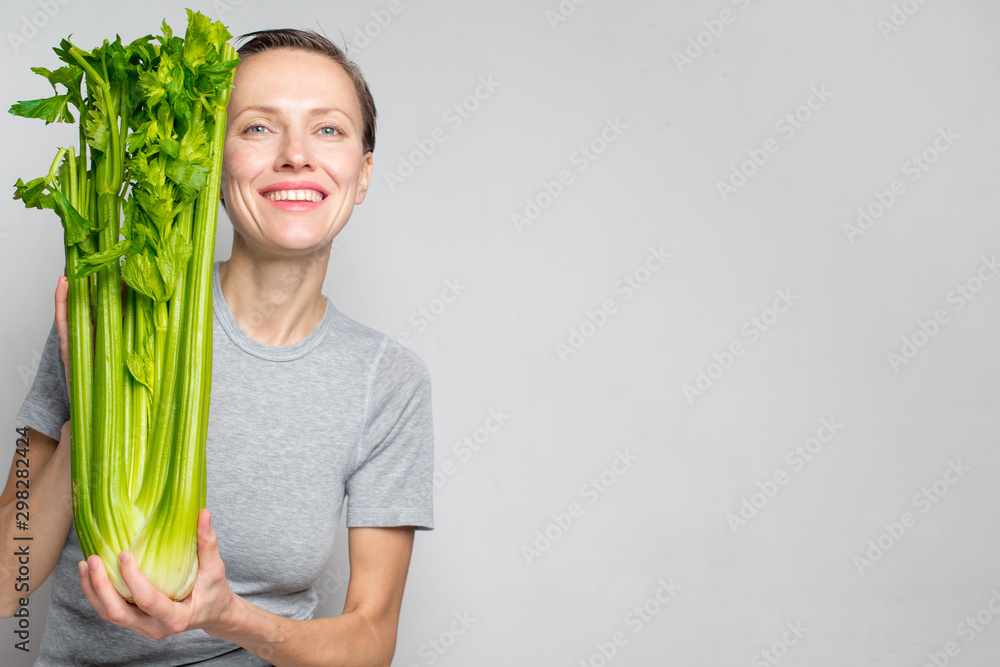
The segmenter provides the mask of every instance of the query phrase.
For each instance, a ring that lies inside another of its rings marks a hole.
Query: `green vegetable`
[[[64,227],[69,312],[74,523],[84,555],[99,554],[118,592],[132,599],[118,571],[117,554],[128,548],[155,587],[177,601],[189,595],[197,573],[197,517],[206,500],[205,454],[212,351],[212,276],[226,108],[237,58],[225,26],[189,9],[185,38],[176,37],[164,21],[162,35],[142,37],[127,45],[118,38],[88,52],[65,40],[54,50],[64,65],[55,70],[32,68],[51,83],[55,96],[13,104],[9,112],[19,116],[79,124],[79,147],[60,149],[48,174],[27,183],[17,180],[14,196],[28,207],[55,210]]]

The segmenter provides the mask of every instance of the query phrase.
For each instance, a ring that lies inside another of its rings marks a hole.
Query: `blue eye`
[[[333,126],[325,126],[320,129],[320,133],[325,135],[332,136],[336,134],[343,134],[339,127]]]
[[[260,133],[268,130],[263,125],[252,125],[246,128],[245,132],[252,133]]]

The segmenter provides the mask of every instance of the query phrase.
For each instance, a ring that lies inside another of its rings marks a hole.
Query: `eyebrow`
[[[241,115],[248,112],[255,112],[269,114],[280,115],[283,111],[276,107],[264,105],[253,105],[244,108],[239,111],[237,115]],[[325,115],[331,113],[337,113],[345,117],[353,122],[350,115],[345,111],[336,107],[321,107],[308,110],[311,115]]]

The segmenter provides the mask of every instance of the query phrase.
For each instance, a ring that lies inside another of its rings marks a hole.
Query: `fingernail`
[[[85,561],[81,561],[78,563],[78,567],[81,578],[85,576],[87,571],[87,565]]]
[[[97,560],[93,561],[87,561],[87,562],[91,571],[96,573],[97,569]]]
[[[122,551],[119,557],[119,562],[122,566],[123,565],[129,561],[130,557],[129,553],[126,551]]]

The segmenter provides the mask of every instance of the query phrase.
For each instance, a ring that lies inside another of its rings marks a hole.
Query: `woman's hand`
[[[60,342],[60,351],[65,373],[67,392],[71,391],[70,374],[71,366],[70,361],[69,338],[68,297],[70,286],[69,280],[61,275],[58,280],[55,296],[55,322]],[[122,280],[122,303],[124,308],[126,296],[126,283]],[[94,344],[95,322],[91,319],[91,337],[92,345]]]
[[[64,368],[67,391],[68,393],[71,387],[70,378],[69,336],[68,327],[68,301],[69,281],[64,277],[60,277],[55,295],[55,321],[60,343],[60,350]]]
[[[210,632],[224,627],[239,598],[232,591],[226,578],[224,565],[219,554],[217,535],[210,524],[211,515],[209,510],[201,509],[198,523],[198,548],[199,568],[197,578],[191,594],[181,602],[175,602],[154,588],[139,568],[131,554],[126,551],[120,555],[119,565],[123,579],[133,596],[134,605],[125,601],[114,588],[99,557],[94,555],[86,562],[79,563],[83,591],[102,619],[132,630],[148,638],[160,639],[191,629],[200,628]]]

